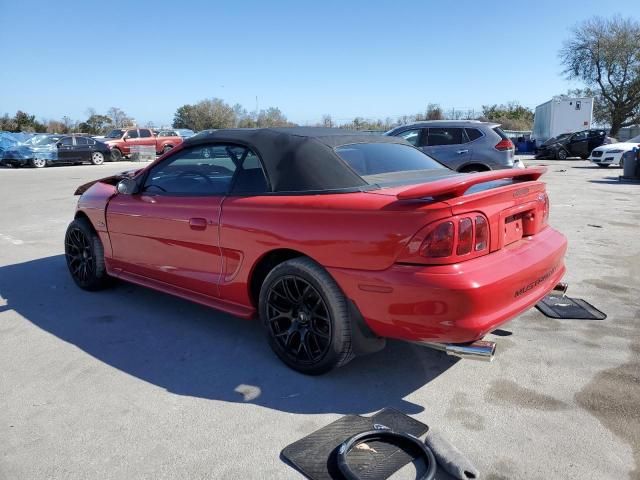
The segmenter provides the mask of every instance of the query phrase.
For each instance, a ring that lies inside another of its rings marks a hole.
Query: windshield
[[[193,130],[187,129],[177,129],[176,132],[177,132],[179,136],[186,138],[190,137],[195,135],[195,132]]]
[[[122,137],[124,133],[124,131],[120,129],[115,129],[111,131],[105,138],[113,138],[113,139]]]
[[[449,169],[416,148],[407,145],[392,143],[362,143],[342,146],[335,149],[336,153],[358,174],[369,183],[378,183],[388,174],[396,174],[406,172],[431,171],[435,170],[439,173],[449,172]]]
[[[36,146],[43,146],[52,144],[56,142],[60,137],[51,136],[47,135],[37,135],[32,137],[24,142],[25,145]]]

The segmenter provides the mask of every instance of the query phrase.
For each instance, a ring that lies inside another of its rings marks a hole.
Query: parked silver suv
[[[457,121],[449,120],[435,120],[418,122],[394,128],[384,134],[402,137],[427,154],[452,169],[461,172],[471,172],[512,168],[522,168],[522,163],[514,159],[514,144],[499,127],[499,124],[468,120]]]

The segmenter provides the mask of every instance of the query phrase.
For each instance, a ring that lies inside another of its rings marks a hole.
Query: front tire
[[[122,157],[122,152],[118,149],[117,148],[113,148],[111,151],[111,159],[113,162],[117,162],[122,160],[123,156]]]
[[[65,237],[65,257],[69,271],[76,285],[85,290],[92,291],[100,290],[108,285],[109,278],[107,274],[104,259],[104,249],[100,239],[88,220],[81,218],[77,218],[69,224]]]
[[[563,149],[559,149],[556,155],[556,159],[561,160],[566,160],[568,156],[567,151]]]
[[[603,168],[608,168],[609,166],[609,164],[598,164],[597,163],[598,167]]]
[[[270,346],[279,358],[292,369],[308,375],[320,375],[345,364],[353,358],[349,312],[347,300],[339,287],[326,270],[309,258],[299,257],[284,262],[275,267],[267,276],[261,288],[259,300],[259,312]]]
[[[91,156],[91,163],[94,165],[101,165],[105,162],[104,154],[100,152],[93,152]]]

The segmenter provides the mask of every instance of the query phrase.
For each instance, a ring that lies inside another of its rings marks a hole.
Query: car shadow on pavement
[[[358,413],[371,412],[390,406],[410,414],[420,413],[424,408],[403,399],[454,365],[457,360],[442,353],[404,342],[389,341],[383,351],[356,359],[346,366],[322,376],[312,377],[299,374],[285,367],[271,352],[259,322],[242,320],[175,297],[121,282],[102,292],[85,292],[76,287],[67,271],[64,256],[58,255],[0,268],[0,295],[7,301],[0,311],[13,310],[33,324],[116,369],[177,394],[233,402],[244,402],[293,413]]]
[[[603,179],[597,179],[589,180],[590,183],[601,184],[608,184],[629,185],[640,185],[640,180],[633,181],[625,180],[621,181],[618,177],[607,177]]]

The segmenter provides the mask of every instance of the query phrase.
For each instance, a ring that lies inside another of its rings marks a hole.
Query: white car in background
[[[625,153],[630,151],[637,147],[640,147],[640,135],[639,135],[624,142],[621,142],[603,145],[594,149],[589,156],[589,160],[599,166],[605,168],[610,165],[614,165],[622,167],[622,158]]]

